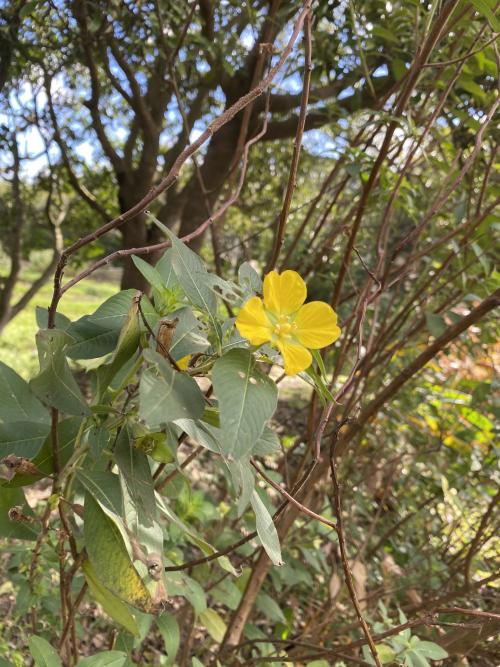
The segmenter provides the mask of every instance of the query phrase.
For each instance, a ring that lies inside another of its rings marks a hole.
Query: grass
[[[38,293],[23,311],[9,323],[3,331],[0,338],[0,360],[11,367],[23,377],[27,379],[38,372],[38,359],[35,341],[35,335],[38,328],[36,321],[36,305],[47,309],[52,295],[52,283],[50,280]],[[118,271],[102,272],[98,278],[90,279],[81,282],[65,294],[60,304],[59,310],[72,320],[94,311],[101,303],[119,290],[118,277]],[[15,297],[19,297],[38,275],[34,269],[28,267],[23,272],[22,277],[16,288]]]

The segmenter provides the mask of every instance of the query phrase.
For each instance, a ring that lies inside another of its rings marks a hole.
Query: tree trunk
[[[145,215],[141,214],[123,225],[121,229],[122,241],[122,246],[126,249],[145,246],[148,244],[148,238]],[[146,292],[151,288],[142,275],[136,268],[130,256],[124,257],[121,281],[121,289],[128,289],[132,288]],[[146,260],[151,261],[150,255]],[[129,206],[122,210],[128,210]]]
[[[124,224],[120,229],[122,240],[122,247],[126,249],[143,247],[156,242],[154,231],[147,227],[147,219],[144,214],[140,214]],[[150,183],[139,184],[133,176],[129,178],[124,178],[119,189],[119,199],[120,209],[123,214],[144,197],[152,184]],[[146,293],[150,292],[151,288],[149,284],[135,266],[130,255],[123,259],[123,268],[121,280],[121,289],[136,289]],[[154,265],[161,255],[157,253],[144,256],[145,260]]]
[[[240,119],[238,118],[224,127],[211,139],[204,162],[200,169],[206,193],[205,195],[195,172],[181,194],[185,204],[183,208],[178,235],[182,237],[196,230],[208,217],[206,202],[212,207],[216,201],[227,178],[236,150],[239,133]],[[203,234],[192,240],[189,244],[192,249],[197,251],[201,248],[203,241]]]

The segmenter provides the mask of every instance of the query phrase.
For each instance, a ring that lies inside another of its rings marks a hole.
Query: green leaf
[[[210,287],[206,285],[204,279],[208,272],[203,262],[199,256],[191,250],[169,229],[155,219],[155,223],[160,227],[172,242],[172,254],[171,259],[173,269],[178,280],[184,291],[191,302],[203,310],[208,313],[215,313],[217,302],[216,297]]]
[[[48,405],[59,409],[64,413],[75,415],[89,415],[90,411],[66,360],[65,349],[72,339],[66,332],[54,329],[45,329],[38,332],[36,337],[40,367],[40,373],[30,381],[30,386],[37,396]]]
[[[215,274],[207,273],[204,277],[206,284],[209,285],[216,295],[219,296],[226,301],[231,302],[234,304],[241,303],[244,293],[234,282],[226,280]]]
[[[30,652],[34,660],[36,667],[62,667],[62,663],[56,651],[46,640],[39,636],[33,635],[28,640],[28,644]]]
[[[0,459],[9,454],[14,454],[18,456],[25,457],[32,459],[38,453],[50,430],[50,425],[37,422],[27,422],[21,421],[9,423],[0,424]]]
[[[275,455],[279,454],[281,450],[279,436],[269,427],[265,425],[262,435],[256,443],[253,449],[253,454],[256,456],[262,456]]]
[[[164,642],[167,655],[167,660],[166,665],[171,665],[174,663],[180,644],[180,632],[177,620],[171,613],[163,612],[160,616],[156,618],[156,623],[161,634]]]
[[[425,657],[416,650],[409,650],[405,652],[405,663],[407,663],[412,667],[431,667],[429,662],[427,661]]]
[[[170,248],[165,251],[160,259],[155,266],[156,271],[159,273],[162,279],[163,288],[172,291],[176,290],[179,286],[172,263],[173,250]]]
[[[73,343],[68,346],[67,355],[69,358],[81,360],[86,359],[94,359],[105,356],[114,350],[119,336],[119,332],[112,329],[107,329],[95,323],[89,318],[83,318],[68,329],[72,336],[77,333]]]
[[[396,658],[396,652],[389,646],[385,644],[378,644],[376,647],[378,656],[382,664],[393,663]]]
[[[0,421],[7,422],[14,422],[23,421],[49,423],[50,417],[47,410],[33,393],[28,383],[24,380],[12,369],[4,363],[0,361]]]
[[[59,451],[59,459],[62,467],[66,464],[74,450],[74,443],[81,426],[81,418],[77,417],[70,417],[59,422],[58,427]],[[52,449],[52,437],[50,431],[38,453],[31,461],[45,475],[51,475],[54,471]],[[36,475],[18,474],[17,472],[13,479],[3,486],[15,487],[27,485],[33,483],[44,476],[43,474]]]
[[[221,643],[225,635],[227,628],[226,624],[217,612],[212,609],[208,608],[199,614],[199,622],[205,627],[211,636],[216,642]]]
[[[68,333],[74,338],[74,342],[68,347],[68,356],[77,359],[84,359],[97,358],[112,352],[115,348],[123,325],[127,318],[132,300],[137,293],[133,288],[114,295],[101,304],[93,314],[84,316],[69,326]]]
[[[115,447],[114,453],[124,487],[123,492],[125,504],[125,513],[128,528],[135,534],[138,539],[139,543],[149,548],[148,553],[152,552],[161,554],[163,550],[163,532],[157,521],[157,511],[153,480],[147,456],[132,445],[133,440],[128,428],[124,426],[119,435]]]
[[[244,292],[246,297],[262,292],[262,281],[256,270],[248,262],[244,262],[238,269],[238,281]]]
[[[139,636],[139,630],[136,620],[125,603],[107,589],[99,580],[90,562],[87,560],[82,564],[82,569],[92,597],[102,608],[105,613],[114,621],[118,623],[135,636]]]
[[[471,77],[467,76],[463,74],[458,80],[457,85],[469,93],[478,100],[483,100],[486,96],[486,94],[482,87]]]
[[[218,602],[233,611],[237,609],[242,596],[242,592],[229,578],[225,578],[214,588],[211,589],[211,596]]]
[[[77,663],[77,667],[124,667],[127,663],[128,658],[127,654],[121,651],[105,651],[82,659]]]
[[[150,429],[157,430],[163,425],[176,419],[185,418],[197,419],[202,417],[204,409],[204,401],[202,393],[194,379],[183,373],[176,372],[162,356],[152,350],[144,350],[144,356],[147,361],[155,365],[157,370],[151,368],[146,370],[141,377],[139,395],[139,416]]]
[[[206,278],[208,272],[201,258],[187,247],[174,233],[153,217],[154,222],[160,227],[172,242],[172,266],[178,281],[189,300],[209,315],[214,330],[220,340],[220,328],[215,316],[217,305],[217,299],[211,288],[207,283]]]
[[[237,460],[249,455],[262,434],[266,423],[275,411],[277,404],[277,388],[273,381],[256,368],[255,360],[249,351],[241,349],[232,349],[215,363],[212,376],[215,395],[219,401],[221,432],[221,442],[225,455],[231,455]]]
[[[84,532],[85,544],[90,562],[104,586],[124,601],[144,611],[149,611],[152,603],[150,595],[138,573],[131,561],[121,534],[114,522],[106,515],[100,506],[87,491],[85,497],[85,513]]]
[[[200,420],[186,419],[176,419],[174,423],[187,433],[191,439],[195,441],[196,443],[217,454],[222,454],[221,446],[219,441],[220,437],[220,431],[215,427]]]
[[[274,622],[279,622],[286,625],[287,623],[286,619],[281,609],[276,601],[271,596],[261,592],[257,598],[256,603],[257,609],[266,616],[266,618]]]
[[[102,366],[98,369],[97,374],[98,378],[99,396],[102,397],[114,376],[118,373],[134,354],[137,350],[139,343],[140,334],[139,315],[139,298],[138,296],[133,299],[119,335],[118,342],[112,358],[109,363]]]
[[[429,331],[434,337],[438,337],[446,331],[447,327],[446,323],[443,317],[434,313],[427,312],[425,315],[426,319],[427,327]]]
[[[476,10],[486,18],[494,32],[500,32],[500,21],[495,15],[493,10],[496,5],[492,2],[491,7],[487,0],[472,0],[472,3]]]
[[[99,505],[102,510],[114,524],[121,535],[124,543],[128,544],[128,536],[122,516],[123,510],[123,498],[119,476],[109,471],[89,471],[81,470],[77,472],[77,478],[84,488],[93,498]]]
[[[486,277],[490,274],[491,269],[490,264],[485,251],[476,243],[472,243],[471,246],[483,269],[484,273]]]
[[[12,507],[19,506],[25,515],[34,515],[26,501],[23,491],[19,488],[0,488],[0,537],[5,538],[9,540],[14,539],[35,540],[38,535],[39,531],[37,524],[32,525],[9,520],[9,511]]]
[[[174,594],[182,595],[189,601],[197,615],[203,612],[207,608],[205,592],[199,583],[193,579],[185,575],[182,579],[182,585],[175,588],[179,592]]]
[[[283,563],[281,556],[281,552],[279,540],[277,532],[271,516],[256,491],[254,490],[251,496],[251,502],[256,518],[256,527],[259,538],[268,556],[275,565],[282,565]]]
[[[378,656],[382,664],[393,663],[397,655],[395,651],[389,646],[385,644],[377,644],[376,647]],[[376,664],[372,656],[371,652],[367,646],[364,646],[362,650],[365,661],[371,665]]]
[[[163,279],[161,275],[157,269],[148,263],[138,256],[132,255],[132,260],[134,264],[138,270],[152,287],[153,287],[159,291],[162,292],[165,287]]]
[[[237,514],[238,518],[242,515],[250,501],[251,495],[255,486],[255,478],[253,470],[248,461],[244,460],[240,461],[228,461],[227,464],[230,471],[235,489],[240,493],[238,500]]]
[[[36,305],[35,312],[36,322],[39,329],[44,329],[48,328],[48,309]],[[55,328],[66,331],[71,324],[72,324],[70,319],[60,312],[56,312],[55,317]]]
[[[171,314],[171,319],[178,318],[169,352],[176,361],[187,355],[205,351],[209,346],[209,342],[203,332],[203,328],[198,320],[189,308],[183,308]]]
[[[447,651],[439,645],[433,642],[425,641],[419,641],[418,645],[414,648],[416,650],[432,660],[438,660],[443,659],[448,657]]]

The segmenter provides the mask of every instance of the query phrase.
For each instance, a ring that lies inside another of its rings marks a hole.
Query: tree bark
[[[237,146],[241,119],[237,118],[219,131],[212,139],[209,145],[206,156],[200,171],[206,192],[204,193],[196,174],[194,174],[180,195],[184,203],[178,232],[179,238],[193,232],[203,222],[207,219],[206,199],[212,208],[215,203],[228,176]],[[199,235],[189,245],[194,251],[198,251],[203,243],[203,235]]]
[[[146,214],[140,214],[123,225],[120,230],[123,248],[133,248],[142,247],[154,242],[151,228],[147,224]],[[121,289],[137,289],[147,294],[152,288],[135,266],[130,256],[126,256],[124,260],[121,281]],[[138,202],[146,193],[148,188],[141,187],[131,179],[124,179],[119,188],[119,199],[120,209],[123,214]],[[158,254],[153,253],[144,258],[150,263],[154,265],[159,258]]]

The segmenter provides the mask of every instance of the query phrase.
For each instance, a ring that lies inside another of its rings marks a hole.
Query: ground
[[[0,340],[0,360],[11,367],[23,377],[27,379],[38,371],[38,359],[34,336],[37,329],[36,320],[36,305],[46,309],[49,304],[52,294],[52,284],[50,280],[38,293],[26,308],[15,317],[2,332]],[[115,293],[118,289],[119,273],[115,270],[110,270],[96,275],[78,284],[62,299],[59,310],[73,320],[90,313],[101,303]],[[25,268],[16,289],[16,296],[21,295],[37,276],[33,269]]]

